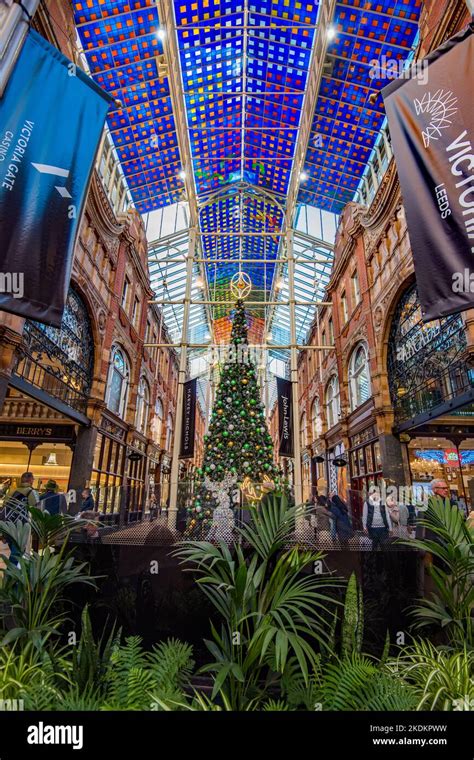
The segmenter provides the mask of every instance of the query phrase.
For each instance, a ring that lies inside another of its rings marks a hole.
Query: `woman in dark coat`
[[[343,500],[336,494],[331,497],[330,508],[331,514],[335,522],[335,526],[336,534],[341,543],[346,543],[354,534],[347,506]]]

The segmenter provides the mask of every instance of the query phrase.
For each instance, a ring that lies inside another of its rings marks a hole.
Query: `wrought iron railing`
[[[417,387],[411,388],[409,392],[399,397],[395,406],[395,422],[399,424],[404,421],[424,413],[431,412],[445,403],[454,400],[474,388],[474,371],[463,362],[458,362],[457,364],[438,374],[435,380],[431,380],[427,383],[420,383]]]
[[[60,329],[46,326],[29,320],[25,322],[23,334],[23,351],[14,373],[33,386],[79,412],[85,415],[92,376],[93,354],[93,344],[84,307],[74,292],[70,291],[61,327]]]

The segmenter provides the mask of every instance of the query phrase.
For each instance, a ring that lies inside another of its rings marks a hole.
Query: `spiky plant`
[[[474,583],[474,546],[473,535],[457,506],[451,505],[448,500],[432,499],[423,518],[419,521],[419,525],[429,531],[428,538],[403,540],[403,543],[416,547],[436,558],[439,564],[429,564],[429,572],[435,585],[435,591],[417,602],[412,611],[415,631],[435,624],[446,634],[449,644],[462,648],[466,643],[470,648],[474,647]]]
[[[212,673],[214,679],[213,698],[217,696],[235,710],[246,710],[251,703],[266,696],[269,684],[276,685],[284,672],[289,658],[295,657],[303,678],[307,683],[317,658],[316,647],[326,647],[330,630],[330,611],[336,602],[330,592],[339,584],[337,579],[311,572],[315,562],[321,560],[322,554],[285,548],[294,529],[298,507],[289,507],[285,497],[274,496],[261,504],[259,511],[254,513],[250,525],[238,529],[248,553],[238,544],[232,551],[223,541],[218,545],[196,541],[183,543],[175,554],[197,574],[197,581],[220,617],[220,625],[211,624],[212,639],[205,642],[213,658],[202,670]]]
[[[419,639],[402,649],[398,657],[388,661],[387,666],[394,677],[402,679],[411,686],[417,697],[416,710],[441,710],[446,711],[471,709],[474,704],[474,651],[464,646],[458,650],[436,646],[428,640]]]

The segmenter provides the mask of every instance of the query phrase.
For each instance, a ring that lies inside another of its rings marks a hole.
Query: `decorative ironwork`
[[[104,415],[101,420],[101,427],[100,425],[102,431],[113,436],[121,441],[124,441],[126,436],[126,430],[122,427],[111,420]]]
[[[85,413],[92,382],[94,354],[94,346],[90,321],[86,308],[82,300],[74,290],[70,289],[60,329],[29,320],[25,322],[23,337],[23,354],[18,363],[15,374],[46,393],[81,413]]]
[[[474,386],[474,373],[466,364],[463,358],[467,343],[463,319],[458,315],[452,315],[427,323],[423,323],[416,285],[412,285],[405,293],[400,300],[393,318],[389,339],[387,368],[390,394],[395,413],[395,419],[398,423],[434,409],[442,404],[463,394]]]

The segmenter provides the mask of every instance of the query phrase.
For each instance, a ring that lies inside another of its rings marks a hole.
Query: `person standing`
[[[354,533],[347,506],[344,501],[340,498],[338,494],[333,494],[330,501],[330,510],[333,520],[334,528],[333,528],[341,544],[345,546],[349,539],[353,537]]]
[[[45,490],[40,497],[40,502],[43,510],[47,511],[51,515],[62,514],[66,512],[67,507],[65,495],[58,492],[59,490],[58,484],[53,480],[51,479],[46,482]]]
[[[38,492],[33,488],[34,476],[32,472],[26,472],[21,475],[19,485],[9,495],[4,504],[3,510],[5,521],[17,523],[17,522],[26,523],[30,522],[29,508],[34,507],[41,507]],[[6,541],[10,549],[10,561],[17,561],[20,556],[20,551],[14,542],[7,536]],[[28,545],[28,549],[31,544],[31,530]]]
[[[329,547],[331,543],[331,529],[333,521],[333,517],[329,506],[327,497],[323,495],[319,495],[314,510],[314,514],[316,522],[316,530],[318,541],[325,547]]]
[[[465,499],[462,496],[457,499],[457,505],[459,510],[465,519],[467,519],[469,512]]]
[[[95,503],[91,488],[86,487],[82,490],[81,497],[82,497],[81,512],[88,511],[95,512],[96,506],[95,508]]]
[[[392,525],[390,515],[386,505],[382,503],[379,493],[376,492],[369,495],[363,506],[363,524],[364,532],[368,535],[372,542],[372,550],[378,550],[388,538],[392,529]]]
[[[409,511],[407,507],[404,503],[397,503],[396,499],[392,496],[387,496],[387,506],[392,526],[393,535],[404,538],[409,537],[408,529]]]

